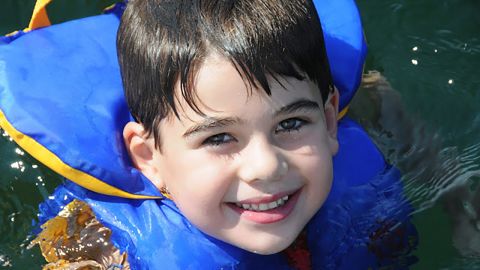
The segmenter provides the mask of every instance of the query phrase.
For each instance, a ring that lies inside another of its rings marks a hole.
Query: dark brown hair
[[[172,112],[178,117],[178,113],[174,100],[174,85],[180,81],[181,94],[186,101],[197,113],[202,114],[195,103],[194,78],[204,59],[214,52],[230,60],[248,85],[248,89],[255,88],[262,89],[269,95],[272,94],[266,77],[289,76],[302,80],[306,77],[317,84],[324,101],[333,87],[321,26],[316,10],[311,0],[130,0],[122,17],[117,36],[118,55],[127,103],[134,118],[141,123],[149,134],[153,133],[156,145],[159,146],[160,136],[157,128],[160,121]]]

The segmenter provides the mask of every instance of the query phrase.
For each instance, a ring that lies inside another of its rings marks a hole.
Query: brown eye
[[[207,145],[216,146],[234,141],[235,139],[230,135],[226,133],[221,133],[209,137],[201,143],[203,144],[201,145]]]
[[[304,120],[297,118],[291,118],[284,120],[279,123],[275,131],[275,133],[282,132],[288,132],[297,131],[304,126],[304,125],[308,123]]]

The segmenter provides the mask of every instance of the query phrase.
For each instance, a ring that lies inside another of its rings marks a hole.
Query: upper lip
[[[284,196],[289,196],[297,192],[300,189],[297,189],[293,190],[282,192],[275,194],[268,194],[261,196],[251,198],[239,201],[235,202],[237,203],[244,204],[257,204],[268,203],[276,201],[281,198],[286,197]]]

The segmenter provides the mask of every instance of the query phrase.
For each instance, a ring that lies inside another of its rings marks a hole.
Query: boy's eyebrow
[[[314,101],[307,99],[302,98],[282,107],[277,111],[275,112],[275,116],[278,116],[284,114],[288,114],[296,112],[302,110],[320,110],[320,107],[318,103]]]
[[[189,137],[196,133],[202,132],[207,130],[212,129],[229,126],[235,124],[240,124],[246,122],[242,119],[237,117],[228,117],[222,118],[210,117],[206,117],[202,122],[198,123],[187,129],[183,136],[185,138]],[[306,99],[300,99],[282,107],[274,113],[275,118],[276,117],[281,115],[293,113],[302,110],[320,110],[320,107],[318,103],[314,101]]]
[[[183,135],[184,139],[191,136],[196,133],[197,133],[211,129],[223,127],[238,123],[242,123],[245,122],[241,119],[237,117],[230,117],[220,118],[210,117],[206,117],[204,121],[193,126],[187,129],[187,130]]]

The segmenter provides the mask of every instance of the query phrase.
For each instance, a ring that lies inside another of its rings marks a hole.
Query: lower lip
[[[300,191],[298,191],[292,195],[285,204],[279,207],[270,210],[262,211],[253,211],[244,209],[234,204],[229,203],[228,205],[243,218],[247,219],[256,223],[263,224],[268,224],[278,222],[288,217],[291,212],[295,206],[299,196]]]

